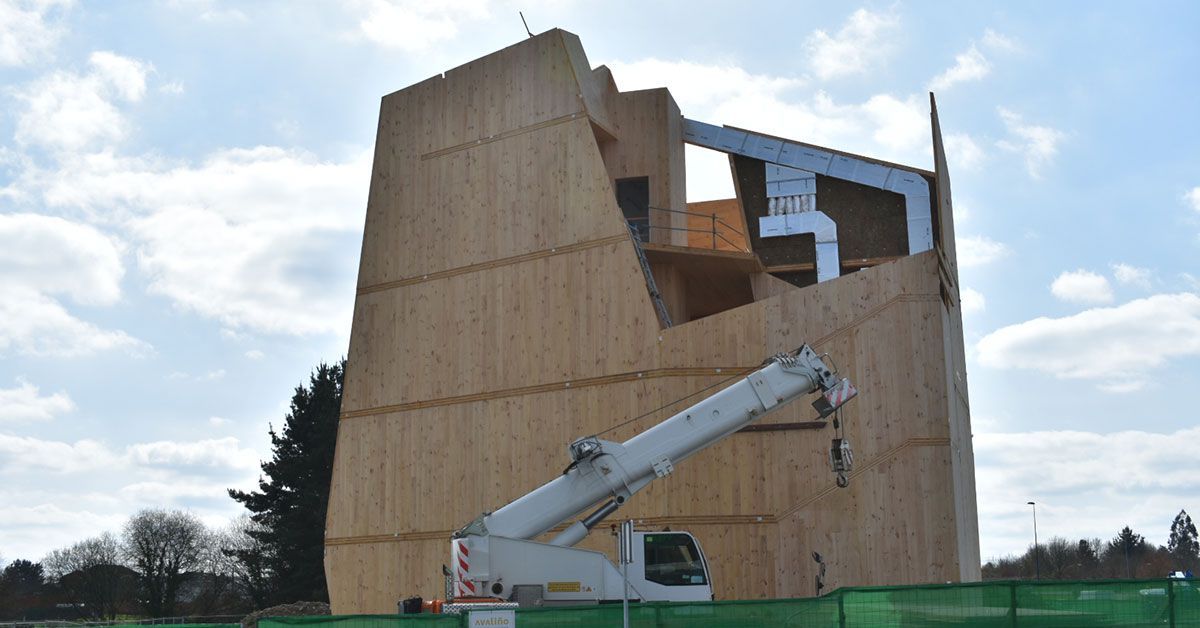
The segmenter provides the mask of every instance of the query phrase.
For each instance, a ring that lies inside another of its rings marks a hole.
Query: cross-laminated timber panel
[[[859,461],[849,489],[837,490],[825,465],[830,430],[738,434],[699,455],[633,499],[622,514],[696,533],[707,551],[719,598],[807,595],[814,592],[812,550],[826,556],[828,586],[970,579],[978,575],[978,541],[961,537],[975,515],[958,497],[969,473],[951,444],[970,430],[964,403],[952,410],[948,388],[961,347],[954,300],[946,302],[936,252],[909,257],[800,290],[766,275],[752,277],[755,303],[661,330],[611,187],[620,154],[643,155],[642,150],[611,151],[611,142],[639,142],[627,115],[604,70],[589,72],[577,40],[567,32],[551,31],[383,99],[327,527],[326,566],[334,612],[393,612],[396,600],[409,595],[439,596],[450,532],[483,511],[495,508],[562,472],[567,443],[750,369],[769,354],[809,342],[828,352],[863,391],[844,415]],[[767,421],[804,422],[813,412],[803,404],[792,404]],[[651,415],[606,435],[618,441],[664,417]],[[597,532],[583,545],[611,551],[612,538]]]

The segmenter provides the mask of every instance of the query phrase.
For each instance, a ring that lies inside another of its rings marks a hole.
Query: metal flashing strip
[[[910,255],[933,249],[931,194],[927,180],[916,172],[866,161],[745,131],[717,126],[684,118],[684,142],[724,152],[737,154],[795,169],[833,177],[904,195],[905,201]]]

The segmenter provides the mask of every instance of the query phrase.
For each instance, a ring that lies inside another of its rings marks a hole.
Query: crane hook
[[[836,478],[836,483],[838,487],[843,488],[848,487],[849,483],[849,479],[844,472],[838,472]]]

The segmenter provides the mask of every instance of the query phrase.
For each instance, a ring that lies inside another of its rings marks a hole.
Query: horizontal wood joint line
[[[641,517],[635,517],[635,521],[641,526],[672,526],[741,525],[768,525],[776,522],[776,518],[768,514],[750,515],[722,514],[720,515],[696,515]],[[432,540],[450,540],[454,530],[427,531],[372,535],[336,537],[327,537],[324,542],[325,546],[357,545]],[[548,533],[560,531],[567,527],[567,523],[553,527]]]
[[[563,390],[567,390],[661,377],[738,376],[747,374],[760,366],[737,366],[735,367],[689,368],[668,368],[654,369],[574,380],[556,382],[436,399],[418,401],[342,412],[341,419],[345,420],[354,418],[387,414],[440,406],[451,405]]]
[[[901,444],[888,450],[873,458],[865,464],[859,465],[848,475],[851,481],[879,466],[891,461],[901,453],[911,448],[922,447],[950,446],[950,439],[943,437],[916,437],[908,439]],[[835,484],[831,483],[827,487],[808,497],[786,510],[774,519],[780,521],[793,515],[802,509],[840,489]]]
[[[586,110],[576,112],[523,127],[508,130],[485,138],[481,138],[420,155],[422,160],[430,160],[459,151],[506,139],[577,119],[588,117]]]
[[[762,424],[754,424],[748,425],[740,429],[735,433],[756,432],[790,431],[793,430],[812,430],[825,428],[828,423],[825,421],[808,421],[804,422],[793,422]]]
[[[873,318],[897,303],[918,303],[923,302],[938,303],[942,300],[940,294],[922,293],[904,293],[896,296],[870,309],[847,325],[842,326],[830,333],[809,343],[814,348],[820,347],[845,334]]]
[[[459,275],[521,263],[558,255],[576,252],[617,243],[630,239],[626,233],[606,237],[533,252],[450,269],[358,288],[357,294],[361,295],[384,291],[395,288],[448,278]]]

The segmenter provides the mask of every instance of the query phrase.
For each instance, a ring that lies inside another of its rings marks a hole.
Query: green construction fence
[[[789,626],[823,628],[894,628],[924,626],[954,626],[1028,628],[1159,627],[1200,628],[1200,590],[1193,581],[1160,579],[1152,580],[1062,581],[1006,581],[937,585],[843,588],[818,598],[672,603],[631,604],[630,625],[639,628],[732,628],[766,626]],[[260,628],[387,628],[414,626],[473,627],[469,614],[459,615],[369,615],[266,618],[259,621]],[[611,628],[622,624],[621,604],[604,605],[519,609],[515,611],[515,626],[522,628],[559,627],[582,628]]]

